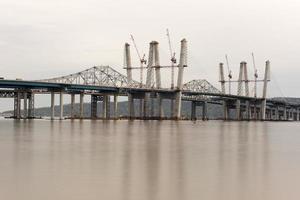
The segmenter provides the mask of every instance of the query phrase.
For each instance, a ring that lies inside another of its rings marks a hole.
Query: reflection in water
[[[56,199],[83,199],[88,200],[101,199],[124,200],[166,200],[223,199],[228,200],[251,199],[298,199],[300,193],[298,189],[300,172],[300,145],[299,124],[295,123],[247,122],[230,122],[212,121],[208,122],[170,121],[121,121],[81,120],[59,121],[37,120],[0,120],[0,154],[2,162],[0,162],[0,199],[21,199],[25,200]]]

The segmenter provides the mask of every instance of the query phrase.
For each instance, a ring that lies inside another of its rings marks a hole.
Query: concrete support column
[[[279,109],[278,105],[275,109],[275,120],[280,120],[279,113]]]
[[[263,101],[262,99],[261,107],[260,111],[262,112],[260,114],[261,118],[259,119],[264,120],[266,119],[266,99],[264,99]]]
[[[84,118],[84,94],[82,93],[80,93],[80,118]]]
[[[144,99],[144,103],[143,108],[144,106],[143,111],[143,113],[145,120],[148,116],[148,111],[149,113],[148,109],[149,97],[150,94],[149,93],[145,93]]]
[[[98,97],[95,95],[91,95],[91,106],[90,104],[91,108],[91,117],[92,119],[96,119],[97,117],[97,102],[98,98],[97,100]]]
[[[240,107],[241,109],[241,104],[240,100],[236,100],[236,120],[241,120],[241,110]]]
[[[158,116],[160,120],[163,116],[163,111],[162,102],[163,100],[161,96],[159,94],[158,99]]]
[[[134,99],[132,94],[128,94],[128,109],[129,117],[130,119],[134,118],[135,115],[134,110]]]
[[[296,108],[296,120],[299,121],[300,119],[300,113],[299,108]]]
[[[105,118],[108,119],[110,119],[110,96],[108,95],[106,95],[106,106],[105,104],[106,108],[106,114]]]
[[[23,107],[24,105],[23,110],[23,118],[26,119],[28,118],[28,111],[27,96],[27,92],[24,92],[23,95]]]
[[[130,50],[130,46],[127,42],[125,45],[125,64],[127,71],[127,76],[128,84],[130,85],[132,81],[132,72],[131,59]]]
[[[143,99],[140,99],[139,102],[139,117],[142,118],[143,116]]]
[[[191,120],[197,120],[196,113],[196,102],[192,101],[191,104]]]
[[[75,117],[74,109],[75,99],[75,94],[71,94],[71,104],[70,117],[73,118]]]
[[[64,108],[63,99],[63,93],[61,90],[60,95],[60,119],[62,120],[64,116],[63,115]]]
[[[34,93],[31,93],[29,98],[29,102],[28,117],[30,118],[34,118]]]
[[[203,102],[202,107],[202,120],[208,120],[207,113],[207,102],[205,102],[207,101]]]
[[[283,114],[283,119],[286,120],[287,120],[287,109],[284,105]]]
[[[179,119],[181,118],[181,98],[182,94],[180,90],[178,93],[177,91],[175,102],[175,107],[174,118],[178,120]]]
[[[20,92],[16,92],[15,94],[14,101],[14,118],[19,119],[21,118],[21,94]]]
[[[170,117],[173,118],[174,116],[174,99],[172,98],[170,102]]]
[[[154,117],[154,108],[155,110],[154,105],[154,98],[150,98],[150,116],[153,117]]]
[[[229,118],[229,110],[228,103],[225,99],[223,102],[223,120],[228,120]]]
[[[181,92],[183,85],[183,79],[184,67],[188,66],[187,65],[187,43],[186,39],[182,39],[184,40],[181,40],[180,60],[179,61],[178,71],[177,88],[179,90],[176,95],[175,105],[175,109],[174,118],[176,119],[180,119],[181,117],[181,98],[182,94]]]
[[[118,97],[115,93],[114,98],[114,118],[117,119],[119,118],[118,113]]]
[[[219,66],[220,81],[221,85],[221,91],[224,95],[225,93],[225,83],[224,70],[223,63],[220,63]]]
[[[247,120],[251,120],[251,106],[250,101],[246,101],[246,118]]]
[[[51,119],[53,120],[55,116],[55,93],[53,92],[51,92]]]
[[[105,119],[106,115],[106,111],[107,113],[106,108],[106,102],[107,100],[106,95],[103,95],[102,109],[102,118]]]

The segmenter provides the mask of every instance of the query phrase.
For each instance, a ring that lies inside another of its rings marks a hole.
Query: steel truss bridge
[[[163,66],[160,64],[158,42],[154,41],[150,42],[147,66],[144,66],[145,62],[141,59],[141,67],[132,67],[131,62],[130,45],[126,43],[124,49],[124,64],[127,74],[125,75],[108,66],[95,66],[80,72],[64,76],[32,81],[14,80],[8,80],[0,79],[0,97],[9,98],[14,98],[14,111],[13,118],[34,118],[34,94],[51,93],[51,119],[55,119],[55,94],[59,93],[60,120],[64,118],[64,103],[63,98],[65,93],[71,95],[71,110],[68,117],[73,118],[84,118],[84,95],[91,95],[91,114],[90,118],[98,118],[98,102],[102,101],[102,118],[108,119],[112,118],[116,119],[119,118],[118,109],[118,96],[128,96],[128,118],[133,119],[137,118],[144,119],[164,119],[167,117],[171,119],[182,119],[181,110],[182,101],[191,101],[191,119],[197,119],[196,110],[197,106],[202,106],[202,120],[208,119],[207,110],[208,104],[215,104],[222,105],[223,111],[223,115],[222,119],[226,120],[230,119],[243,120],[285,120],[294,119],[299,120],[300,116],[300,105],[292,104],[282,101],[266,98],[270,71],[270,61],[266,62],[264,79],[262,80],[263,84],[263,93],[262,97],[251,97],[249,94],[249,81],[247,71],[247,62],[241,62],[238,82],[238,90],[237,95],[227,94],[225,91],[225,81],[223,65],[224,64],[220,63],[220,75],[221,91],[204,79],[193,80],[183,84],[183,76],[184,70],[187,66],[187,42],[184,38],[181,42],[179,63],[177,65],[172,56],[172,66]],[[161,68],[168,68],[172,70],[171,80],[172,80],[171,88],[163,88],[161,84]],[[163,109],[163,100],[170,100],[170,116],[164,116]],[[76,116],[74,111],[75,99],[75,94],[80,96],[79,108],[80,106],[79,116]],[[132,78],[132,69],[140,69],[140,82],[136,81]],[[174,84],[174,68],[177,68],[178,73],[176,87]],[[146,68],[146,84],[143,83],[143,69]],[[135,100],[139,102],[139,109],[136,108]],[[113,97],[113,107],[111,110],[111,97]],[[21,100],[23,100],[23,111],[21,108]],[[242,93],[245,86],[245,94]],[[136,113],[137,109],[140,113]]]
[[[205,79],[194,80],[184,83],[181,91],[177,89],[146,87],[146,85],[134,80],[128,81],[127,76],[122,74],[108,66],[95,66],[83,71],[65,76],[32,81],[18,80],[0,80],[0,88],[4,88],[0,92],[0,98],[15,98],[14,118],[34,118],[34,94],[51,93],[51,101],[54,102],[54,94],[57,93],[61,94],[60,98],[61,106],[63,106],[62,94],[71,94],[72,105],[74,102],[74,96],[77,94],[81,96],[81,106],[80,117],[84,118],[82,109],[83,99],[83,95],[91,95],[91,106],[94,106],[91,118],[97,118],[96,107],[98,101],[103,101],[103,105],[106,106],[106,112],[101,116],[105,118],[117,118],[117,96],[128,96],[128,99],[144,99],[149,94],[151,99],[159,97],[162,99],[168,99],[175,100],[179,92],[183,101],[192,101],[192,118],[196,118],[196,106],[202,106],[203,109],[202,118],[207,120],[207,114],[206,107],[209,103],[213,104],[226,105],[225,109],[236,109],[236,102],[239,101],[240,107],[240,111],[248,112],[248,116],[252,111],[252,119],[259,119],[259,112],[255,112],[255,108],[259,111],[260,104],[263,99],[251,97],[225,94],[220,91]],[[270,120],[277,115],[281,119],[287,119],[292,116],[293,119],[298,117],[298,111],[300,106],[295,104],[289,104],[283,101],[267,99]],[[109,96],[113,96],[115,100],[113,117],[108,107],[110,100]],[[141,112],[138,116],[144,119],[162,118],[161,113],[158,113],[158,116],[150,116]],[[129,117],[135,118],[134,108],[129,108]],[[21,112],[20,103],[21,99],[29,103],[24,103],[23,116]],[[71,112],[69,117],[76,117]],[[251,102],[253,106],[249,106],[247,102]],[[63,118],[63,111],[62,110],[60,118]],[[224,116],[224,119],[229,119],[229,116]],[[237,116],[240,120],[243,116]],[[52,102],[52,109],[55,107]],[[54,119],[54,112],[52,116]]]

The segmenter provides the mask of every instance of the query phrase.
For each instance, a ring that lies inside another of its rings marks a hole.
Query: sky
[[[130,42],[130,34],[133,34],[140,52],[147,54],[149,42],[155,40],[159,42],[161,64],[169,65],[169,56],[168,41],[166,35],[166,27],[170,30],[171,39],[175,52],[179,55],[180,40],[185,37],[188,42],[188,66],[185,70],[184,77],[185,82],[194,79],[206,79],[219,88],[218,62],[225,62],[225,54],[228,55],[230,68],[233,72],[234,79],[237,79],[239,63],[244,60],[248,63],[250,79],[253,75],[253,68],[251,55],[253,51],[260,78],[263,77],[265,61],[270,59],[271,65],[271,81],[268,96],[300,96],[300,79],[298,78],[300,62],[298,54],[300,47],[300,1],[294,0],[211,0],[207,1],[193,0],[126,0],[0,0],[0,76],[9,79],[21,78],[25,80],[33,80],[58,76],[77,72],[96,65],[109,65],[125,74],[123,67],[124,42]],[[163,70],[163,83],[165,87],[169,85],[170,70]],[[138,67],[138,59],[132,46],[132,58]],[[134,72],[134,78],[139,81],[138,72]]]

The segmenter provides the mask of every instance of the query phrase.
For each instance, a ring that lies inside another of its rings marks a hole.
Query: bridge
[[[72,118],[84,118],[84,96],[90,96],[91,110],[91,119],[117,119],[120,117],[118,113],[118,100],[121,95],[128,99],[128,119],[172,119],[177,120],[182,119],[181,110],[182,101],[191,101],[191,114],[190,119],[195,120],[197,115],[196,112],[197,105],[202,107],[202,120],[208,119],[207,110],[208,104],[217,104],[223,107],[223,115],[222,119],[227,120],[300,120],[300,105],[296,104],[292,104],[281,100],[267,99],[267,92],[270,70],[270,62],[266,61],[263,83],[263,95],[260,97],[249,95],[249,81],[247,71],[247,63],[241,62],[238,82],[238,90],[236,95],[230,93],[226,93],[224,71],[222,62],[219,66],[221,90],[219,90],[207,81],[203,79],[195,80],[183,83],[183,77],[184,71],[187,66],[187,41],[183,38],[181,45],[179,64],[175,66],[174,62],[169,66],[160,65],[159,55],[158,42],[152,41],[149,48],[148,64],[145,67],[142,62],[140,67],[132,67],[131,62],[130,45],[125,43],[125,62],[126,76],[108,66],[95,66],[80,72],[64,76],[32,81],[28,80],[12,80],[0,79],[0,98],[14,98],[14,112],[12,118],[19,119],[23,119],[34,118],[34,98],[35,94],[51,94],[51,120],[56,118],[54,110],[55,104],[55,94],[59,94],[59,106],[60,110],[59,119]],[[177,69],[178,71],[176,88],[173,84],[170,88],[162,88],[161,79],[161,68]],[[68,116],[64,116],[64,95],[71,95],[71,109]],[[164,100],[170,101],[170,116],[164,116],[162,104]],[[74,110],[75,102],[75,95],[79,95],[79,116],[75,116]],[[140,70],[140,81],[137,81],[132,78],[132,70]],[[102,102],[102,114],[100,118],[97,108],[98,102]],[[146,83],[143,83],[143,70],[146,69]],[[139,109],[135,108],[135,101],[139,102]],[[154,112],[154,106],[157,106],[157,112]],[[22,107],[21,101],[23,101],[23,109]]]

